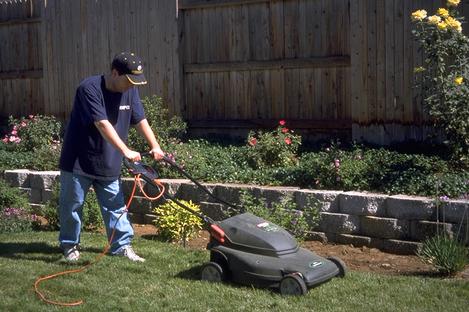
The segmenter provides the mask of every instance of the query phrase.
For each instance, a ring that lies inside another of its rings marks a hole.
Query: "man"
[[[136,86],[147,84],[143,71],[143,64],[141,59],[133,53],[123,52],[113,58],[110,74],[93,76],[82,81],[77,89],[73,107],[64,140],[59,166],[61,171],[60,180],[61,186],[59,203],[60,209],[59,214],[60,228],[59,241],[66,260],[75,261],[80,257],[79,250],[82,209],[87,192],[91,186],[95,189],[109,240],[114,229],[115,233],[110,249],[110,254],[123,256],[133,261],[144,262],[143,258],[138,256],[133,250],[130,244],[134,233],[126,213],[122,214],[126,208],[120,180],[121,164],[124,157],[132,161],[138,161],[142,159],[139,152],[131,150],[126,144],[129,126],[133,125],[149,144],[150,152],[155,160],[160,160],[164,155],[145,117],[143,108]]]

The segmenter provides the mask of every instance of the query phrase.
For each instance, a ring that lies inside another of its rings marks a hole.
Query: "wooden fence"
[[[181,114],[194,129],[215,132],[232,132],[240,128],[271,126],[280,118],[291,120],[291,126],[299,129],[331,132],[340,131],[350,138],[382,144],[410,139],[423,140],[429,127],[418,90],[413,89],[413,68],[423,62],[412,37],[411,12],[420,7],[432,12],[446,1],[438,0],[140,0],[76,0],[72,1],[50,0],[0,0],[0,115],[38,113],[52,114],[65,118],[70,111],[76,86],[83,77],[108,71],[111,57],[120,50],[134,50],[145,59],[149,85],[140,89],[142,95],[157,94],[163,96],[171,112]],[[463,0],[459,6],[469,17],[469,0]]]

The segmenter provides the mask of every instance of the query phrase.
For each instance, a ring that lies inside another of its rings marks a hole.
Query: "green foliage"
[[[19,188],[15,187],[11,187],[5,180],[0,178],[0,210],[7,207],[16,208],[28,208],[29,206],[28,198],[26,196]]]
[[[435,267],[440,273],[448,275],[453,275],[463,270],[468,261],[469,253],[468,248],[455,239],[451,238],[446,235],[440,234],[424,241],[417,254],[423,261]]]
[[[159,235],[163,238],[168,240],[181,242],[184,244],[190,238],[197,234],[202,228],[202,222],[199,217],[195,216],[182,208],[172,201],[169,201],[156,207],[153,211],[157,217],[154,222],[158,230]],[[190,201],[178,200],[183,204],[195,211],[200,212],[200,207]]]
[[[424,98],[427,108],[437,125],[443,128],[455,155],[458,159],[467,163],[469,152],[469,105],[469,88],[467,84],[469,80],[469,39],[462,32],[462,18],[459,14],[457,4],[448,9],[440,8],[435,15],[427,17],[427,11],[419,10],[412,14],[415,25],[414,35],[422,47],[425,55],[423,67],[419,67],[416,71],[421,77],[420,83],[424,92]]]
[[[103,221],[101,212],[99,204],[97,200],[96,194],[94,190],[90,189],[87,194],[83,208],[83,217],[82,215],[83,228],[87,231],[93,232],[98,231],[103,228]]]
[[[0,169],[10,169],[25,168],[37,170],[56,170],[61,148],[61,136],[60,138],[62,124],[53,116],[30,115],[29,117],[17,119],[10,117],[9,122],[11,130],[2,140],[0,144],[0,154],[2,161],[0,165]]]
[[[252,131],[248,134],[247,143],[249,147],[247,151],[247,156],[255,168],[272,167],[294,165],[297,161],[297,155],[298,149],[301,144],[301,136],[295,135],[293,131],[287,128],[285,120],[281,120],[277,128],[273,131],[267,132],[259,131],[256,133]]]
[[[287,195],[280,199],[280,201],[271,203],[270,208],[265,198],[255,196],[247,191],[241,191],[240,205],[244,210],[273,223],[285,229],[293,234],[297,239],[301,240],[305,238],[308,234],[311,231],[319,224],[319,208],[320,202],[311,200],[302,210],[299,210],[292,195]]]
[[[145,111],[146,118],[150,126],[153,130],[160,144],[163,148],[167,147],[169,143],[177,143],[186,133],[187,126],[180,116],[170,116],[168,109],[164,106],[163,99],[155,95],[142,99],[142,103]],[[129,136],[128,140],[129,144],[134,150],[141,151],[148,151],[148,145],[142,136],[137,133],[136,129],[132,128],[129,132]]]
[[[85,231],[96,232],[103,228],[103,221],[96,195],[93,189],[90,189],[87,195],[83,206],[82,219],[82,226]],[[60,185],[59,183],[54,183],[52,190],[52,194],[50,199],[42,210],[43,216],[47,221],[46,230],[56,231],[60,229],[59,214],[59,207]]]
[[[0,233],[9,233],[27,231],[34,229],[37,224],[36,216],[30,212],[28,201],[25,194],[21,192],[18,188],[9,186],[3,179],[0,179]]]
[[[35,215],[30,213],[28,209],[22,208],[15,208],[7,207],[0,209],[0,233],[10,233],[32,231],[37,225],[37,219]]]
[[[24,151],[34,151],[45,146],[56,146],[60,144],[61,136],[60,138],[62,124],[53,116],[31,115],[29,117],[16,119],[12,117],[9,118],[9,123],[12,129],[9,134],[5,135],[2,141],[5,144],[9,145],[11,150]]]

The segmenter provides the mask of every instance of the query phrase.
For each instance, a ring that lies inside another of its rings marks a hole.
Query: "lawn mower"
[[[294,237],[284,229],[270,222],[248,212],[239,214],[220,221],[215,221],[201,212],[195,211],[180,202],[170,194],[165,192],[165,196],[187,211],[201,218],[210,234],[210,238],[206,248],[210,251],[210,261],[202,266],[201,275],[202,280],[214,282],[231,281],[239,284],[278,289],[282,295],[303,295],[307,293],[308,289],[330,280],[334,277],[344,277],[347,270],[345,263],[337,257],[322,258],[313,252],[299,246]],[[155,181],[158,176],[157,171],[152,167],[139,162],[132,162],[125,160],[125,165],[132,174],[139,175],[149,184],[159,189]],[[163,161],[175,168],[199,187],[210,196],[222,204],[237,208],[232,204],[218,198],[211,192],[188,174],[184,170],[168,157],[164,157]]]

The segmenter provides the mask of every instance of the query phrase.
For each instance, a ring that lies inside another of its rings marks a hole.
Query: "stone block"
[[[34,204],[30,203],[29,205],[33,214],[39,215],[43,215],[44,211],[43,210],[45,206],[46,205],[40,204]]]
[[[301,211],[305,207],[310,203],[315,203],[313,202],[319,201],[320,204],[319,209],[322,212],[329,212],[334,213],[339,212],[339,199],[338,195],[343,192],[336,191],[312,190],[300,190],[295,192],[295,199],[298,206]]]
[[[343,214],[335,213],[321,212],[320,215],[321,217],[319,223],[318,229],[323,232],[344,234],[348,234],[357,233],[359,230],[359,225],[360,221],[358,216]]]
[[[370,237],[355,235],[348,234],[326,233],[327,239],[328,237],[329,242],[334,242],[339,244],[352,245],[355,247],[370,246],[371,241]]]
[[[299,189],[295,187],[261,187],[260,190],[260,196],[264,198],[265,199],[268,206],[271,207],[273,203],[278,203],[284,198],[288,196],[289,196],[294,199],[294,193]]]
[[[317,241],[319,241],[324,244],[328,243],[328,238],[325,232],[320,232],[312,231],[314,232],[310,232],[307,237],[308,240]]]
[[[183,199],[187,201],[191,200],[195,203],[206,202],[212,202],[213,200],[208,194],[203,191],[196,185],[192,183],[184,183],[180,185],[180,186],[176,195],[175,195],[177,199]],[[216,184],[201,184],[205,187],[212,193],[215,188]]]
[[[26,169],[19,169],[15,170],[5,170],[4,174],[3,175],[5,180],[9,185],[13,187],[28,188],[30,187],[30,175],[31,171]]]
[[[240,206],[240,196],[242,191],[247,191],[258,196],[260,195],[260,191],[258,187],[252,185],[232,184],[228,185],[224,184],[220,184],[215,187],[214,191],[214,195],[219,198],[227,202],[236,206]]]
[[[375,238],[377,239],[372,239],[371,247],[377,248],[383,251],[395,254],[410,255],[415,255],[418,249],[421,245],[421,243],[413,241],[402,240],[390,239],[381,239]]]
[[[339,195],[339,211],[342,213],[361,216],[365,215],[378,216],[384,216],[386,211],[385,205],[385,201],[388,196],[384,195],[366,193],[352,192],[346,192]]]
[[[151,202],[144,197],[140,196],[134,196],[134,197],[130,205],[130,207],[128,207],[129,212],[140,214],[152,213],[152,202]]]
[[[42,189],[31,188],[30,195],[29,199],[30,203],[35,203],[39,204],[43,203],[42,200]]]
[[[178,193],[179,189],[182,184],[186,184],[190,183],[189,180],[183,179],[161,179],[160,181],[162,182],[165,187],[165,193],[166,193],[172,196],[176,196]]]
[[[154,224],[154,222],[157,218],[157,216],[152,214],[144,214],[143,216],[143,220],[142,224]]]
[[[428,198],[420,197],[416,197],[401,195],[397,195],[391,196],[386,200],[386,216],[391,218],[411,220],[430,220],[435,219],[436,213],[434,201]]]
[[[42,189],[41,192],[41,202],[45,204],[46,203],[52,198],[53,194],[53,190],[49,189]]]
[[[226,211],[226,210],[224,205],[216,203],[205,202],[201,202],[200,205],[201,212],[216,221],[219,221],[224,219],[227,218],[226,214],[223,212]]]
[[[143,214],[133,213],[128,213],[128,217],[131,223],[136,224],[143,224],[144,222],[144,216]]]
[[[469,219],[469,200],[451,200],[442,203],[439,208],[438,211],[439,216],[439,220],[443,222],[458,223],[462,222]]]
[[[409,222],[406,220],[401,220],[392,218],[388,218],[368,216],[362,216],[360,222],[360,234],[371,237],[383,238],[387,238],[402,239],[408,236],[409,226]]]
[[[48,171],[34,172],[34,171],[30,173],[30,187],[34,189],[51,189],[53,186],[54,182],[58,180],[60,175],[60,171]]]
[[[443,234],[447,234],[451,236],[453,235],[453,224],[449,223],[438,222],[421,220],[415,220],[410,222],[410,239],[417,241],[424,241],[425,239],[433,237],[439,233]]]

